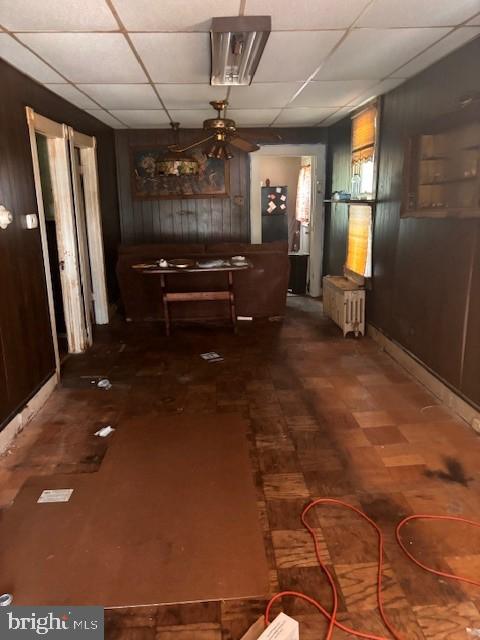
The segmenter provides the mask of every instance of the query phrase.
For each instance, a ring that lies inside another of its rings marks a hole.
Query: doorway
[[[96,142],[94,138],[76,132],[71,128],[43,117],[27,107],[27,120],[29,128],[38,210],[38,223],[41,235],[52,331],[57,363],[59,373],[61,355],[64,351],[63,331],[66,337],[66,352],[73,353],[84,352],[93,342],[93,324],[108,324],[108,312],[96,159]]]
[[[325,145],[285,145],[265,146],[250,156],[250,201],[251,243],[260,243],[275,240],[283,240],[288,242],[291,270],[289,289],[296,293],[308,294],[313,297],[320,297],[322,272],[324,221],[323,206]]]

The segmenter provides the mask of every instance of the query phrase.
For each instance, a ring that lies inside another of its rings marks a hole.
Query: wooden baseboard
[[[43,406],[56,387],[58,380],[56,372],[49,378],[29,401],[6,425],[0,433],[0,454],[2,454],[7,450],[18,433],[22,431],[25,427],[33,418]]]
[[[471,426],[475,431],[480,432],[480,411],[474,406],[470,404],[444,382],[433,374],[428,368],[411,353],[399,344],[392,340],[372,325],[367,324],[367,334],[378,344],[399,364],[409,373],[414,377],[444,404],[451,410]]]

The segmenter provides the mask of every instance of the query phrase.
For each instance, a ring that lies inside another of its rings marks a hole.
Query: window
[[[345,265],[346,271],[363,278],[370,278],[372,274],[372,207],[368,205],[350,205],[349,210],[348,235],[347,260]]]
[[[377,134],[377,104],[371,105],[356,115],[352,117],[352,172],[351,195],[351,199],[373,199],[375,191],[375,146]]]

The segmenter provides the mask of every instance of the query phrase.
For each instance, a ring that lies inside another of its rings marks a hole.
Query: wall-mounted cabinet
[[[454,217],[480,217],[480,119],[471,119],[461,112],[425,132],[412,137],[409,141],[405,167],[402,217],[433,217],[437,218]]]

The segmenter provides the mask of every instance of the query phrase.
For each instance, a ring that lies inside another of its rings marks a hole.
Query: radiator
[[[325,314],[329,316],[342,330],[345,337],[349,332],[354,332],[356,336],[360,335],[365,335],[365,290],[359,285],[344,277],[334,276],[325,276],[323,279],[323,307]]]

